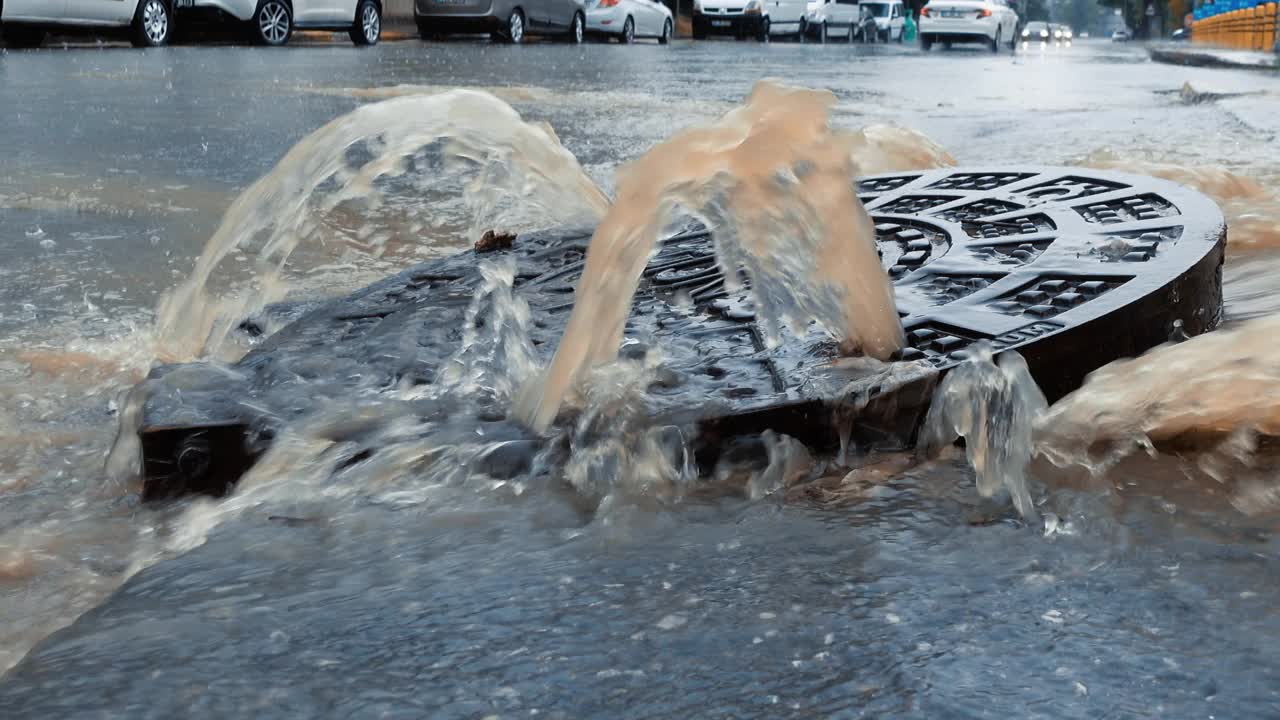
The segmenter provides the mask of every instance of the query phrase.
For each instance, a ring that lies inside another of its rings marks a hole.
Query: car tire
[[[1001,28],[998,27],[994,38],[990,42],[990,49],[992,53],[999,53],[1001,44],[1002,36]]]
[[[672,21],[669,19],[665,20],[661,36],[659,38],[659,44],[666,45],[670,43],[673,31]]]
[[[583,15],[575,12],[569,27],[569,32],[565,39],[569,44],[579,45],[583,43],[585,39],[585,19]]]
[[[622,33],[619,38],[620,43],[628,45],[633,44],[635,40],[634,27],[634,22],[632,17],[628,16],[624,22]]]
[[[761,21],[760,27],[758,31],[757,37],[757,41],[767,43],[770,39],[770,21],[768,17],[764,17]]]
[[[507,28],[503,36],[504,41],[510,44],[518,45],[524,43],[525,29],[525,20],[523,12],[520,8],[516,8],[512,12],[508,19]]]
[[[167,0],[143,0],[137,6],[131,30],[131,42],[134,47],[156,47],[168,44],[173,28],[173,18],[172,11]]]
[[[268,46],[282,46],[288,43],[293,30],[292,9],[285,0],[261,0],[251,21],[253,38],[256,44]]]
[[[361,0],[358,4],[352,27],[349,31],[349,36],[354,45],[361,46],[372,46],[377,44],[381,36],[382,22],[381,10],[375,0]]]
[[[928,35],[922,34],[920,35],[921,41],[921,47],[924,52],[929,52],[933,46],[934,42],[933,38]]]
[[[43,44],[46,34],[43,29],[9,25],[0,30],[0,40],[3,40],[3,45],[15,49],[27,49],[38,48]]]

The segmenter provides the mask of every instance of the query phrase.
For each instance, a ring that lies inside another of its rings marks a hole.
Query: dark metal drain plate
[[[663,379],[650,388],[653,422],[695,427],[700,460],[711,462],[727,437],[774,429],[818,445],[836,442],[835,416],[843,417],[855,444],[909,445],[940,374],[961,361],[976,342],[1019,351],[1051,401],[1079,386],[1086,374],[1115,359],[1138,354],[1169,339],[1177,322],[1191,336],[1213,329],[1222,317],[1221,269],[1226,232],[1222,214],[1209,199],[1184,187],[1149,178],[1080,168],[947,169],[870,177],[859,183],[859,193],[875,221],[882,260],[894,283],[908,344],[891,370],[837,357],[834,342],[816,330],[766,351],[747,293],[727,290],[705,231],[668,238],[644,274],[627,328],[626,356],[657,346],[665,355]],[[435,382],[443,362],[459,347],[467,305],[479,284],[478,261],[514,254],[519,270],[516,288],[532,310],[531,340],[548,361],[567,321],[589,236],[584,232],[520,236],[512,248],[479,255],[473,252],[422,264],[354,294],[293,311],[297,318],[253,349],[229,373],[195,366],[157,367],[141,430],[146,497],[225,490],[269,443],[277,429],[328,398],[350,402],[351,392]],[[517,435],[520,431],[501,421],[507,407],[482,401],[467,409]],[[434,404],[420,407],[422,416],[445,416],[459,409]],[[279,391],[305,377],[307,393]]]

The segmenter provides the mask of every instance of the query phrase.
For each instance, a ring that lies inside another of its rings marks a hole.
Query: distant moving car
[[[414,0],[414,16],[420,35],[424,40],[449,34],[470,33],[489,33],[492,39],[512,44],[523,44],[529,35],[557,36],[575,45],[584,41],[586,30],[586,8],[583,0]]]
[[[808,3],[805,26],[807,35],[823,42],[833,38],[840,38],[848,42],[873,42],[881,36],[871,3],[858,0],[814,0]],[[883,9],[888,10],[887,3]]]
[[[1113,42],[1125,42],[1131,40],[1132,36],[1127,29],[1120,29],[1113,32],[1111,38]]]
[[[258,45],[281,46],[288,43],[295,29],[345,31],[355,45],[374,45],[380,40],[382,28],[382,0],[169,0],[169,4],[179,12],[185,26],[188,18],[197,18],[201,16],[229,18],[247,28],[250,39]],[[71,4],[110,4],[117,0],[66,0]]]
[[[588,0],[586,12],[586,29],[589,34],[608,37],[615,37],[624,44],[629,44],[639,37],[656,38],[662,44],[668,44],[673,33],[674,24],[671,10],[659,0]]]
[[[73,2],[59,0],[0,0],[0,37],[8,47],[37,47],[42,44],[48,31],[54,29],[64,32],[126,32],[134,45],[140,47],[161,46],[168,43],[173,29],[173,5],[169,0],[84,0]]]
[[[968,43],[981,42],[987,44],[992,52],[998,52],[1001,46],[1012,47],[1016,41],[1016,29],[1019,21],[1018,16],[1006,0],[931,0],[921,11],[919,26],[922,48],[928,51],[934,43],[943,43],[946,47],[953,43]]]
[[[1053,37],[1048,23],[1038,21],[1027,23],[1021,32],[1021,37],[1024,42],[1047,42]]]
[[[1192,30],[1189,28],[1180,28],[1171,33],[1171,40],[1178,42],[1183,42],[1191,40],[1192,36]]]
[[[765,42],[773,35],[790,34],[803,35],[806,25],[806,0],[693,0],[692,32],[695,39],[704,39],[710,35],[733,35],[739,38],[754,37]]]

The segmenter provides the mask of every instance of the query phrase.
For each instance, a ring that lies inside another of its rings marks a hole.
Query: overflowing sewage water
[[[106,601],[4,679],[15,707],[82,713],[106,696],[126,717],[232,713],[437,717],[744,714],[829,716],[1031,717],[1168,716],[1266,717],[1280,709],[1275,618],[1277,465],[1268,443],[1280,425],[1280,351],[1277,347],[1280,201],[1270,189],[1280,165],[1258,167],[1262,182],[1223,169],[1160,164],[1108,149],[1080,158],[1080,164],[1163,176],[1198,188],[1222,204],[1231,227],[1226,272],[1227,327],[1102,368],[1079,391],[1048,407],[1017,356],[978,353],[946,379],[925,429],[923,453],[824,456],[783,435],[765,434],[765,457],[729,452],[711,476],[699,477],[676,436],[644,426],[644,393],[662,369],[661,352],[618,358],[629,300],[656,240],[692,216],[715,228],[719,262],[746,269],[757,304],[778,329],[815,319],[848,350],[884,359],[902,342],[891,291],[851,181],[869,173],[952,165],[956,160],[918,133],[879,125],[849,132],[830,125],[831,94],[765,83],[720,119],[677,134],[622,169],[611,201],[545,124],[525,122],[506,102],[484,91],[400,92],[338,118],[307,137],[233,203],[192,272],[124,335],[89,335],[65,345],[5,348],[0,410],[0,667],[12,668],[35,643]],[[309,384],[305,372],[281,389],[307,407],[229,497],[140,506],[133,434],[142,392],[124,395],[154,361],[201,359],[189,381],[221,373],[256,340],[235,331],[241,319],[284,297],[312,298],[424,256],[402,240],[559,226],[597,226],[568,330],[554,354],[528,342],[529,309],[513,291],[518,266],[486,262],[456,348],[433,384],[387,388],[352,382],[341,394]],[[544,432],[566,402],[579,410],[573,425],[513,479],[468,471],[511,439],[485,435],[495,407]],[[92,699],[59,689],[83,672],[104,690]],[[423,403],[448,406],[446,415],[420,416]]]

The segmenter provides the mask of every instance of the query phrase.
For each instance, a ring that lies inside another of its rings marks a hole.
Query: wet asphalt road
[[[840,99],[836,121],[853,126],[885,121],[923,131],[965,163],[1064,163],[1106,146],[1147,156],[1169,154],[1184,162],[1225,162],[1249,171],[1268,162],[1242,145],[1266,142],[1275,130],[1267,111],[1280,80],[1256,73],[1188,69],[1150,63],[1141,47],[1099,41],[996,55],[973,47],[922,54],[916,47],[734,42],[572,46],[544,43],[519,48],[465,41],[428,44],[405,40],[361,51],[344,44],[274,48],[185,46],[144,52],[121,47],[0,53],[0,265],[8,278],[0,292],[2,306],[28,305],[21,320],[53,320],[68,289],[100,299],[118,312],[148,310],[154,297],[187,269],[236,192],[266,172],[300,137],[366,99],[358,93],[400,85],[492,88],[529,118],[547,120],[589,171],[608,186],[613,168],[681,127],[724,111],[763,76],[832,89]],[[1188,80],[1203,91],[1271,93],[1193,107],[1180,102],[1175,92]],[[8,311],[0,319],[0,333],[17,330]]]
[[[1277,711],[1273,617],[1264,608],[1276,570],[1242,529],[1227,527],[1208,539],[1184,534],[1176,519],[1151,511],[1068,544],[1030,543],[1019,528],[974,529],[954,509],[973,495],[950,467],[932,477],[902,479],[847,515],[774,507],[634,518],[628,526],[584,543],[567,510],[544,498],[459,504],[449,513],[358,507],[331,524],[290,529],[255,518],[226,523],[197,550],[144,571],[74,626],[50,638],[0,684],[0,704],[18,717],[465,717],[503,716],[724,717],[1063,717],[1203,715],[1225,705],[1225,716],[1264,717]],[[0,375],[18,349],[54,347],[148,321],[156,296],[185,275],[231,200],[307,133],[371,97],[461,86],[491,89],[530,118],[549,121],[567,147],[606,185],[614,168],[679,128],[726,111],[762,76],[834,90],[840,124],[895,123],[923,131],[965,163],[1070,163],[1104,147],[1143,158],[1222,163],[1264,179],[1277,178],[1273,76],[1153,65],[1139,47],[1098,42],[994,56],[984,51],[724,42],[520,47],[413,41],[357,50],[348,46],[55,49],[0,54]],[[11,531],[60,503],[55,493],[26,492],[0,513],[0,530]],[[1176,93],[1187,81],[1201,91],[1252,94],[1187,105]],[[121,572],[130,558],[95,561],[103,576]],[[1135,549],[1113,540],[1130,529],[1151,541]],[[115,423],[86,404],[79,425]],[[96,463],[103,448],[87,442],[82,451]],[[127,502],[115,512],[132,526]]]

